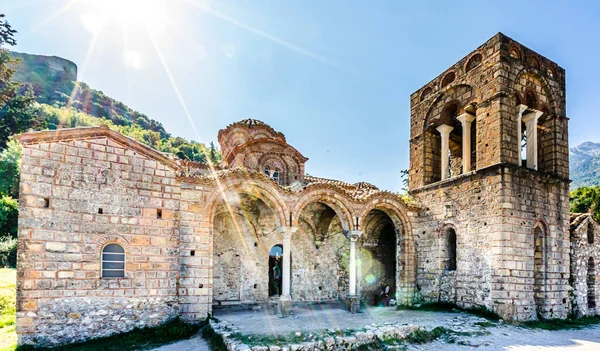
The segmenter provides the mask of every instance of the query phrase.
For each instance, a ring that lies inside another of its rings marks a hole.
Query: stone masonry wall
[[[17,330],[20,344],[50,345],[79,341],[93,337],[105,336],[137,327],[157,325],[177,316],[179,312],[177,297],[177,282],[179,275],[179,206],[180,188],[175,179],[175,172],[154,160],[105,137],[58,142],[26,143],[23,149],[20,196],[18,278]],[[101,278],[101,250],[107,243],[117,243],[125,249],[126,278]],[[157,213],[157,209],[162,209],[162,218]]]
[[[571,280],[572,290],[571,297],[573,313],[578,317],[590,315],[600,314],[600,310],[598,306],[600,295],[599,290],[600,273],[598,265],[600,258],[600,224],[593,219],[592,215],[588,214],[583,214],[574,219],[574,222],[571,227]],[[589,265],[591,259],[593,263],[593,271],[589,273]],[[593,300],[596,306],[589,306],[589,302]]]

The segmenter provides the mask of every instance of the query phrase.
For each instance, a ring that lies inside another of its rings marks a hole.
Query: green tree
[[[214,143],[214,142],[211,141],[209,145],[209,158],[212,163],[220,163],[221,159],[220,154],[217,149]]]
[[[4,15],[0,13],[0,150],[5,148],[7,140],[11,135],[25,131],[35,126],[36,122],[35,112],[32,108],[34,97],[32,89],[28,86],[24,86],[12,80],[15,70],[11,67],[19,62],[14,60],[4,45],[15,45],[16,43],[14,36],[16,32],[4,19]]]
[[[0,198],[0,237],[8,236],[16,239],[18,227],[18,201],[8,196],[4,196]]]
[[[595,187],[585,187],[579,188],[575,190],[570,193],[570,208],[571,212],[576,213],[592,213],[596,220],[600,221],[600,185]]]
[[[20,170],[20,165],[22,146],[15,140],[11,139],[7,144],[7,147],[0,154],[0,196],[10,196],[18,199]]]

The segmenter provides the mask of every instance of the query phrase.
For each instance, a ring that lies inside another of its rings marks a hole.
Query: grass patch
[[[126,333],[95,339],[85,342],[60,346],[51,348],[34,348],[29,346],[16,348],[19,351],[27,350],[44,351],[50,350],[81,351],[114,351],[143,350],[157,347],[177,341],[189,338],[197,334],[200,329],[206,325],[206,321],[196,324],[187,324],[179,320],[175,320],[160,326],[151,328],[136,329]]]
[[[468,308],[463,308],[456,305],[452,303],[440,302],[434,303],[426,303],[409,306],[407,305],[401,305],[397,306],[397,310],[415,310],[419,311],[442,312],[463,312],[467,313],[483,318],[487,319],[491,321],[496,321],[502,318],[499,315],[483,306],[479,306]]]
[[[406,343],[415,344],[421,344],[428,343],[432,341],[436,340],[443,336],[449,335],[454,333],[454,331],[450,329],[443,327],[437,327],[429,331],[421,328],[416,330],[410,334],[404,339]]]
[[[16,347],[17,337],[14,324],[15,323],[16,309],[16,269],[4,268],[0,270],[0,351],[5,351],[14,350]]]
[[[210,347],[211,351],[228,351],[224,341],[222,336],[214,331],[214,330],[210,324],[207,324],[202,330],[202,337],[206,340]]]
[[[595,325],[600,323],[600,316],[588,316],[577,319],[553,319],[533,321],[522,322],[517,325],[528,328],[534,328],[548,330],[556,330],[575,329],[579,329]]]

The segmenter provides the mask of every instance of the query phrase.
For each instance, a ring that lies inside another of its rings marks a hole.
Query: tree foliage
[[[576,213],[592,213],[596,220],[600,221],[600,185],[595,187],[585,187],[579,188],[575,190],[570,193],[570,206],[571,212]]]
[[[10,196],[14,198],[18,198],[19,189],[20,165],[22,146],[15,140],[12,139],[8,141],[7,146],[0,154],[0,196]]]
[[[18,228],[18,201],[8,196],[4,196],[0,198],[0,237],[8,236],[16,239]]]

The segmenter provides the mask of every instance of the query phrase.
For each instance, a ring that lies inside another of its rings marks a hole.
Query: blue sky
[[[600,121],[597,104],[600,93],[600,23],[600,3],[593,1],[428,1],[238,0],[234,1],[198,0],[105,0],[101,2],[88,0],[0,0],[0,10],[18,32],[16,51],[65,57],[79,65],[79,79],[161,122],[171,134],[205,142],[215,141],[219,129],[234,121],[250,117],[262,120],[286,135],[288,142],[309,158],[306,169],[309,174],[353,182],[367,181],[387,190],[401,190],[400,171],[408,167],[409,95],[500,31],[561,65],[567,72],[567,112],[570,119],[571,147],[588,140],[600,142]],[[197,135],[188,118],[188,113],[197,129]]]

